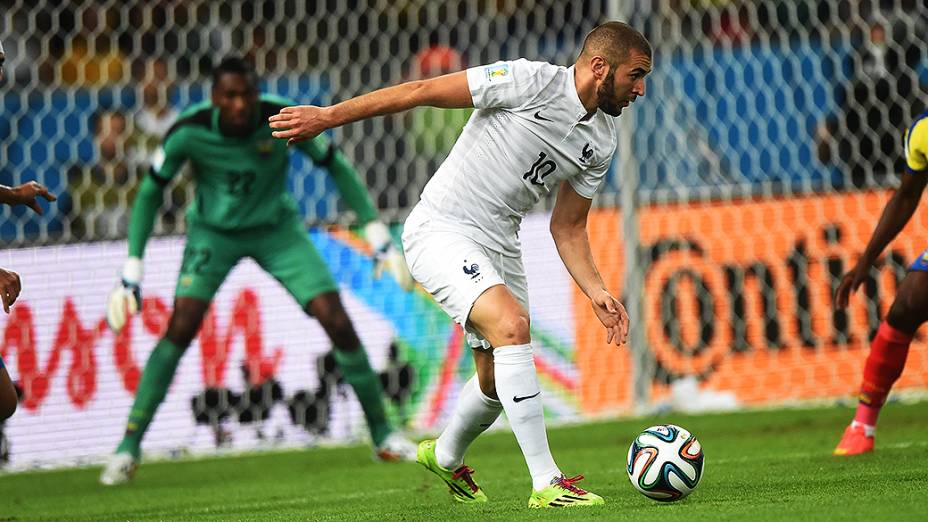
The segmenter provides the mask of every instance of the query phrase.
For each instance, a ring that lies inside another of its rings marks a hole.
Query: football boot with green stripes
[[[462,503],[488,502],[486,495],[474,481],[472,477],[474,470],[464,464],[454,470],[445,469],[438,464],[435,452],[436,439],[421,441],[418,446],[417,461],[430,471],[442,479],[449,489],[450,493],[455,500]]]

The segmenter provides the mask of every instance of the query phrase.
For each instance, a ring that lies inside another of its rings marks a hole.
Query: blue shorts
[[[1,369],[5,368],[4,363],[2,357],[0,357],[0,369]]]
[[[926,249],[910,266],[908,270],[911,271],[917,271],[928,272],[928,249]]]

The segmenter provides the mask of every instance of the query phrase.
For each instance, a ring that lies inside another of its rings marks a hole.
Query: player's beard
[[[597,94],[599,101],[598,108],[610,116],[616,117],[620,115],[622,110],[622,104],[615,95],[615,74],[613,71],[609,76],[607,80],[602,83],[597,89]]]

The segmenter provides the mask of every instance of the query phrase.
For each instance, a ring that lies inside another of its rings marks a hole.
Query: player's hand
[[[618,346],[624,345],[627,340],[629,325],[629,319],[626,311],[623,305],[607,291],[604,289],[596,293],[591,298],[591,304],[594,312],[607,331],[607,344],[612,344],[613,342]]]
[[[373,221],[365,226],[364,233],[366,239],[374,252],[374,276],[378,279],[386,272],[391,274],[401,288],[408,291],[414,288],[415,282],[410,273],[403,254],[394,244],[388,228],[385,224],[379,221]]]
[[[142,263],[140,259],[135,257],[129,257],[124,266],[120,284],[110,292],[108,299],[106,317],[107,323],[111,330],[117,334],[121,331],[131,316],[139,312],[141,308],[141,292],[140,285],[142,277]]]
[[[50,202],[56,201],[57,197],[49,192],[45,186],[35,181],[31,181],[10,189],[11,197],[10,205],[26,205],[40,215],[43,215],[43,210],[37,201],[37,197],[41,197]]]
[[[375,266],[374,270],[375,278],[380,278],[385,271],[390,273],[397,282],[401,288],[407,291],[411,290],[415,287],[415,282],[409,270],[403,255],[396,247],[390,244],[385,251],[375,253]]]
[[[835,292],[835,305],[837,309],[845,309],[848,307],[850,294],[857,291],[860,286],[866,279],[873,262],[861,258],[853,269],[845,274],[842,278]]]
[[[312,139],[329,128],[324,117],[326,109],[318,106],[305,105],[299,106],[285,107],[277,114],[269,118],[269,125],[273,129],[272,136],[276,138],[287,139],[287,144],[291,145],[298,142]]]
[[[21,279],[17,273],[0,268],[0,297],[2,301],[4,312],[9,313],[10,308],[16,300],[21,290]]]

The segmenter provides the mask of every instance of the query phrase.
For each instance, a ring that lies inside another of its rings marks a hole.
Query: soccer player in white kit
[[[604,499],[575,485],[583,476],[569,478],[560,471],[549,450],[531,344],[527,290],[518,232],[523,215],[552,190],[559,190],[549,226],[557,249],[572,278],[589,298],[596,315],[606,329],[606,343],[625,344],[629,320],[622,304],[608,292],[592,258],[586,227],[591,201],[607,173],[617,142],[614,117],[645,91],[644,77],[651,71],[652,49],[645,37],[624,22],[608,22],[597,27],[587,36],[575,65],[568,67],[524,60],[498,62],[427,80],[409,82],[379,90],[327,107],[301,106],[284,108],[269,120],[275,136],[292,143],[313,138],[325,130],[370,117],[394,113],[420,106],[476,109],[450,153],[428,184],[405,224],[403,238],[406,258],[412,275],[467,332],[478,374],[463,387],[452,420],[438,439],[420,442],[417,460],[445,481],[456,501],[481,502],[488,499],[473,479],[473,470],[464,464],[465,449],[505,410],[534,482],[529,507],[554,507],[602,504]]]

